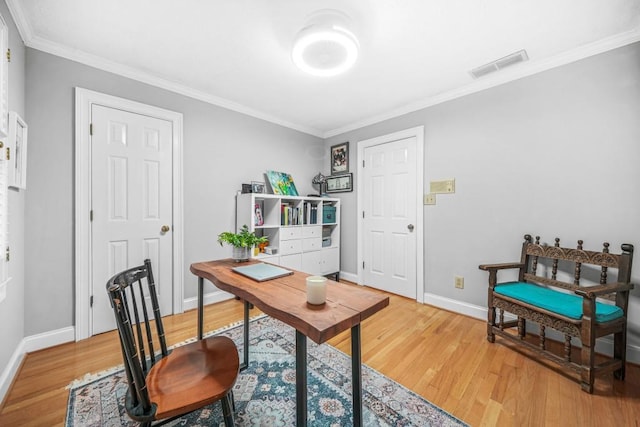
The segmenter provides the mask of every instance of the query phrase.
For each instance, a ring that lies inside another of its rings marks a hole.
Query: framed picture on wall
[[[9,134],[8,141],[9,163],[8,174],[9,186],[21,189],[26,189],[27,148],[28,127],[26,123],[17,113],[13,111],[9,113]]]
[[[349,158],[349,145],[348,141],[343,143],[331,146],[330,153],[331,175],[342,174],[348,172]]]
[[[349,192],[353,190],[352,173],[347,173],[349,174],[338,175],[327,177],[325,182],[326,188],[326,193]]]

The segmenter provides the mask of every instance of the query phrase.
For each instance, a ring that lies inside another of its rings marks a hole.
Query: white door
[[[364,192],[363,203],[364,210],[363,214],[364,284],[393,293],[416,299],[416,237],[419,231],[416,216],[417,203],[416,198],[417,185],[416,137],[410,137],[364,148],[363,188]]]
[[[108,279],[122,270],[142,264],[145,258],[151,259],[153,272],[159,295],[160,309],[164,316],[172,313],[172,258],[173,246],[171,229],[172,225],[172,122],[165,120],[93,104],[91,111],[92,132],[91,145],[91,207],[93,218],[91,225],[91,251],[93,304],[92,309],[92,335],[115,329],[114,315],[109,303],[105,286]]]

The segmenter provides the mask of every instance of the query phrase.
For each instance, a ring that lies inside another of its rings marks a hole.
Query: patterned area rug
[[[234,391],[236,409],[235,418],[237,426],[276,426],[289,427],[295,425],[295,329],[264,315],[250,322],[250,366],[239,375]],[[352,426],[351,380],[351,361],[349,356],[329,345],[317,345],[308,339],[308,418],[310,426]],[[362,374],[363,388],[363,424],[368,427],[381,426],[465,426],[463,422],[374,370],[363,364]],[[70,386],[66,426],[135,426],[138,424],[128,418],[124,406],[124,397],[127,391],[126,378],[121,366],[74,382]],[[220,403],[217,403],[167,424],[171,426],[223,426]],[[234,325],[209,334],[227,335],[235,341],[242,356],[242,326]]]

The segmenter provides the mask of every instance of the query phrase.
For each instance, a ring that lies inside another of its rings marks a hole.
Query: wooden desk
[[[232,271],[231,268],[238,265],[232,259],[194,263],[189,270],[198,277],[198,338],[202,339],[203,317],[203,293],[204,279],[211,281],[215,286],[244,300],[244,367],[248,362],[248,313],[251,303],[266,314],[296,328],[296,418],[298,427],[307,425],[307,337],[320,344],[346,330],[351,328],[353,393],[353,412],[354,426],[362,426],[361,346],[360,322],[389,305],[389,298],[384,295],[372,292],[367,289],[328,280],[327,303],[321,307],[311,306],[306,303],[306,278],[308,274],[296,271],[292,275],[263,282],[257,282]]]

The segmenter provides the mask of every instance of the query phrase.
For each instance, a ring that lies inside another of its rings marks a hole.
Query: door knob
[[[161,228],[161,232],[164,233],[168,232],[169,230],[170,232],[170,227],[167,225],[163,225]]]
[[[407,227],[410,232],[412,232],[414,230],[414,226],[413,224],[409,224]]]

